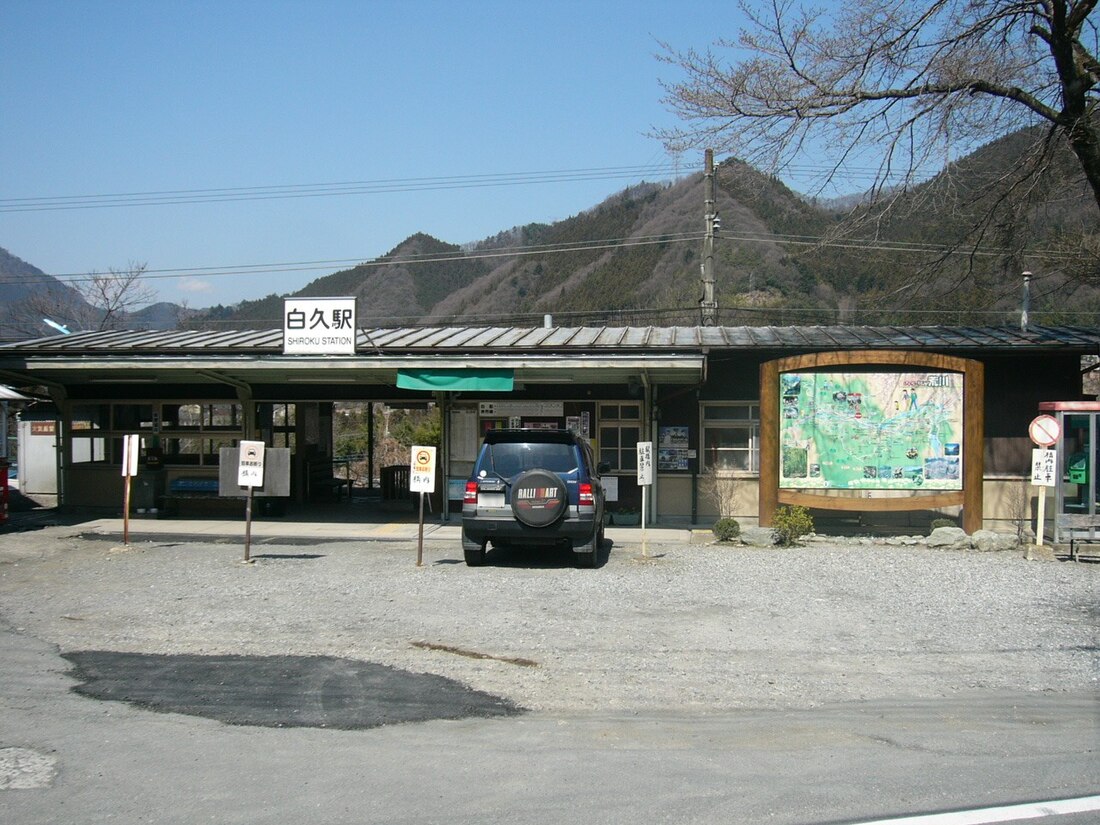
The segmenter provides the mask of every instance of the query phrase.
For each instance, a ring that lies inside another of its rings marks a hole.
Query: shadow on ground
[[[504,698],[471,689],[453,680],[429,674],[416,674],[373,663],[322,656],[239,656],[159,655],[105,651],[82,651],[65,654],[80,684],[74,688],[77,693],[100,700],[123,701],[146,709],[205,717],[229,724],[271,727],[306,727],[357,730],[402,723],[475,717],[517,716],[524,711]]]
[[[490,543],[484,558],[484,566],[533,569],[560,569],[577,567],[577,558],[568,545],[515,545],[504,543],[498,545]],[[598,552],[596,567],[600,568],[607,564],[615,545],[613,541],[605,539]]]

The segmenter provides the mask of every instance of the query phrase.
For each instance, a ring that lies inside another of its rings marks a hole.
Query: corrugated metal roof
[[[356,345],[361,353],[450,352],[454,353],[673,350],[683,351],[716,350],[818,351],[860,349],[927,349],[946,350],[1073,349],[1091,353],[1100,350],[1100,327],[1034,327],[1024,331],[1010,327],[787,326],[774,327],[451,327],[361,328]],[[97,355],[119,353],[154,355],[282,353],[282,330],[245,330],[224,332],[184,331],[103,331],[54,336],[0,345],[0,355]]]

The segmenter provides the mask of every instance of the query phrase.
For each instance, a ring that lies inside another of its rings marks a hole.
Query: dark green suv
[[[596,465],[591,447],[586,440],[569,431],[523,429],[519,430],[492,430],[487,433],[464,493],[462,542],[466,563],[474,567],[484,562],[486,546],[490,540],[495,547],[511,545],[552,545],[569,544],[580,567],[595,567],[604,536],[603,521],[606,494],[599,475],[607,470],[607,465]]]

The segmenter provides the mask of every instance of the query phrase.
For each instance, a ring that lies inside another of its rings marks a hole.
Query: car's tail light
[[[579,492],[579,505],[594,505],[594,497],[592,485],[589,483],[581,483],[578,488]]]
[[[475,481],[467,481],[465,486],[464,497],[464,504],[477,504],[478,498],[478,483]]]

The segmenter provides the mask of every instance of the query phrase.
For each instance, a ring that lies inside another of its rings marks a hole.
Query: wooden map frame
[[[942,354],[906,351],[857,350],[853,351],[816,353],[778,359],[762,363],[760,370],[760,446],[759,525],[771,526],[776,507],[782,504],[829,510],[882,512],[930,509],[961,505],[963,509],[962,527],[970,534],[983,527],[984,434],[984,367],[981,362]],[[779,487],[780,439],[780,374],[791,372],[833,371],[845,368],[867,366],[891,367],[900,372],[911,368],[955,372],[963,375],[963,466],[962,491],[927,492],[913,491],[910,495],[899,496],[889,491],[867,490],[834,490],[826,494]]]

